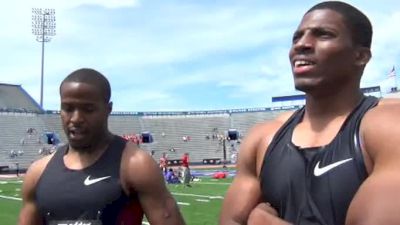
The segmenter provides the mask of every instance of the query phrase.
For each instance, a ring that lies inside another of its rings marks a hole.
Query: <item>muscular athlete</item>
[[[150,224],[167,225],[185,224],[174,199],[166,188],[162,175],[155,161],[144,151],[139,149],[136,144],[127,142],[120,137],[112,134],[108,129],[108,117],[112,110],[112,103],[110,99],[111,92],[109,83],[103,75],[93,69],[80,69],[68,75],[60,85],[61,107],[60,113],[64,130],[68,140],[67,146],[58,149],[56,153],[45,157],[33,163],[28,171],[23,184],[23,204],[19,218],[19,225],[66,224],[76,224],[107,225],[116,224],[135,225],[140,224],[144,213]]]
[[[251,129],[242,145],[238,165],[238,172],[226,195],[220,219],[220,225],[235,225],[239,224],[258,225],[285,225],[289,224],[304,225],[318,224],[331,225],[373,225],[380,224],[391,225],[400,224],[400,214],[398,210],[400,206],[400,176],[400,104],[398,100],[376,99],[372,97],[365,97],[360,90],[360,81],[365,67],[371,57],[372,27],[367,17],[357,9],[346,3],[331,1],[317,4],[306,13],[293,36],[292,46],[289,55],[296,89],[306,93],[306,103],[304,108],[294,113],[285,113],[274,120],[257,125]]]

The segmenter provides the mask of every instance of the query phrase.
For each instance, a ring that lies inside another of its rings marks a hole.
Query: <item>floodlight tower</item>
[[[45,42],[49,42],[51,40],[51,36],[56,36],[56,28],[55,9],[32,8],[32,33],[36,36],[36,40],[42,43],[42,47],[41,68],[41,76],[40,99],[40,105],[43,109],[43,91],[44,69],[44,46]]]

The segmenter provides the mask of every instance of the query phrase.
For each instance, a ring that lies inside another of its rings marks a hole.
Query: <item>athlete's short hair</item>
[[[373,32],[371,23],[367,16],[358,9],[351,5],[343,2],[337,1],[325,1],[327,2],[322,2],[315,5],[306,12],[306,14],[312,11],[320,9],[329,9],[334,11],[342,15],[344,19],[345,23],[351,31],[352,38],[354,43],[362,46],[370,48],[371,47],[372,37]]]
[[[63,84],[67,82],[76,82],[89,84],[94,85],[100,89],[102,93],[104,101],[107,103],[110,101],[111,95],[111,89],[110,84],[106,77],[104,75],[97,71],[93,69],[87,68],[81,68],[69,74],[62,82],[60,86],[60,91]]]

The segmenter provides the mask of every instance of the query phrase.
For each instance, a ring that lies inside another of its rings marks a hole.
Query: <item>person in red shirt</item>
[[[183,180],[183,184],[188,187],[191,187],[190,182],[191,176],[189,166],[189,153],[184,153],[183,157],[182,158],[183,176],[184,174]]]
[[[161,158],[159,160],[159,167],[160,167],[164,174],[166,174],[168,170],[167,167],[168,161],[166,153],[163,153]]]

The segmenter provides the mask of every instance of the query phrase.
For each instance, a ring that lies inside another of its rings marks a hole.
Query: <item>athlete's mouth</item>
[[[85,134],[85,131],[83,129],[79,128],[72,128],[70,129],[69,130],[69,134],[72,136],[81,136]]]
[[[297,68],[305,66],[315,65],[315,62],[308,60],[294,60],[294,67]]]

